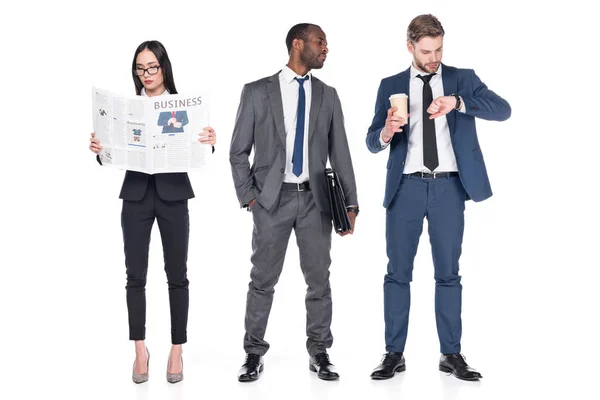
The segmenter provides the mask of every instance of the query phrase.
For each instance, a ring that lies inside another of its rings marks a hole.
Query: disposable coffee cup
[[[398,109],[392,115],[402,117],[407,120],[408,112],[408,96],[402,92],[398,94],[393,94],[389,99],[392,107],[396,107]]]

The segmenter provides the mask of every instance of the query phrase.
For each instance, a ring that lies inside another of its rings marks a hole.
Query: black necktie
[[[430,171],[434,171],[439,164],[436,141],[435,122],[433,119],[429,119],[430,115],[426,110],[433,101],[432,89],[429,82],[435,73],[423,76],[417,75],[424,82],[423,91],[423,97],[422,106],[423,110],[422,114],[423,124],[423,160],[424,164]]]

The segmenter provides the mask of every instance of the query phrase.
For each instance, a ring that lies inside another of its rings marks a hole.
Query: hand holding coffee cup
[[[382,133],[382,138],[386,143],[391,140],[396,132],[402,132],[401,126],[406,125],[408,121],[407,104],[408,97],[404,94],[395,94],[390,97],[390,101],[392,106],[388,111],[388,113],[384,129]]]

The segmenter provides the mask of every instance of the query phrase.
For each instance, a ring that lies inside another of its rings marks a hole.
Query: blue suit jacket
[[[188,117],[186,111],[176,111],[175,117],[177,121],[182,123],[182,125],[179,129],[168,125],[168,121],[170,120],[172,116],[171,112],[161,112],[159,115],[159,119],[156,125],[163,126],[162,133],[179,133],[184,132],[183,126],[189,123]]]
[[[490,198],[492,192],[483,157],[478,141],[475,123],[475,117],[487,120],[503,121],[511,116],[511,108],[507,102],[488,88],[477,76],[473,70],[453,68],[442,64],[442,74],[444,95],[459,94],[463,99],[466,109],[465,114],[454,110],[446,114],[453,148],[456,158],[460,178],[469,198],[477,202]],[[393,93],[408,93],[410,102],[410,69],[382,80],[378,92],[375,108],[375,114],[366,139],[367,146],[372,153],[383,151],[379,139],[381,130],[384,126],[390,104],[389,98]],[[394,135],[389,146],[390,150],[387,171],[385,195],[383,205],[387,208],[392,201],[402,178],[408,147],[408,137],[410,133],[410,123],[402,127],[403,131]]]

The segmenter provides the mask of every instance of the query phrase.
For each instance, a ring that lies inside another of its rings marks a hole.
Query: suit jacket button
[[[405,161],[403,161],[402,163],[403,167],[405,165]]]
[[[284,173],[285,171],[285,170],[283,167],[280,171],[282,172],[280,173]]]

